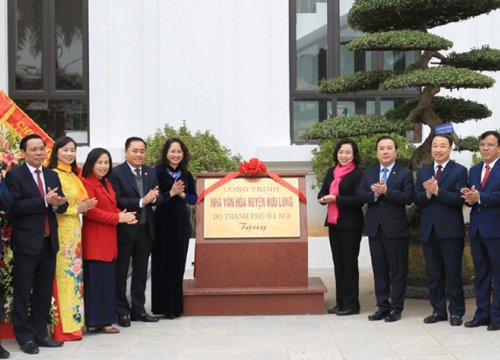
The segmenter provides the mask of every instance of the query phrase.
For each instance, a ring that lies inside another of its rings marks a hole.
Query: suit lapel
[[[444,169],[438,182],[441,183],[443,183],[445,179],[451,171],[452,171],[455,164],[454,161],[450,160]]]
[[[389,186],[394,180],[395,179],[400,168],[397,164],[395,164],[389,174],[387,181],[387,185]]]
[[[146,195],[152,187],[152,185],[150,185],[151,177],[151,176],[144,166],[143,168],[142,166],[143,185],[143,194]]]
[[[28,182],[32,188],[33,191],[39,194],[42,196],[38,187],[38,185],[34,178],[34,176],[30,171],[30,170],[26,164],[24,164],[23,167],[22,167],[26,177],[30,178],[30,180]],[[47,191],[47,180],[44,171],[45,189],[45,194]]]
[[[487,179],[486,180],[485,184],[483,188],[483,189],[487,187],[490,182],[491,178],[493,178],[494,174],[496,174],[496,172],[500,170],[498,170],[499,166],[498,164],[500,160],[499,158],[495,164],[493,168],[490,169],[490,173]],[[481,169],[482,171],[482,168]]]

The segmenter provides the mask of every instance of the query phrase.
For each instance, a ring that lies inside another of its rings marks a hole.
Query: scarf
[[[345,166],[336,165],[333,171],[334,179],[330,185],[329,193],[332,195],[339,196],[339,186],[341,182],[344,177],[355,169],[356,165],[352,162],[351,162]],[[328,203],[328,213],[327,222],[330,224],[336,225],[339,217],[339,212],[338,207],[336,201],[334,202]]]
[[[176,171],[173,171],[169,168],[167,168],[167,170],[169,174],[172,178],[177,181],[180,177],[181,176],[181,172],[180,170]]]

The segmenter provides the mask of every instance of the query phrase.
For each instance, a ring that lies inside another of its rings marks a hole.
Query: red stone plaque
[[[308,257],[306,204],[300,201],[298,196],[269,177],[263,176],[240,177],[228,182],[209,194],[197,205],[195,262],[196,280],[185,280],[184,307],[185,315],[243,315],[266,314],[322,314],[324,309],[323,299],[326,288],[319,278],[308,278]],[[226,174],[197,174],[197,189],[198,195]],[[280,174],[281,178],[305,194],[305,174]]]

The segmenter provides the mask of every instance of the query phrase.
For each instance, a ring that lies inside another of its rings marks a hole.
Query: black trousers
[[[56,259],[56,254],[52,252],[51,242],[49,238],[45,238],[42,250],[39,255],[29,255],[21,253],[14,253],[13,287],[13,312],[12,319],[14,332],[17,342],[21,345],[36,338],[41,339],[48,336],[48,332],[47,327],[50,323],[50,312],[53,283],[55,273]]]
[[[404,303],[407,281],[409,241],[407,237],[397,238],[387,238],[384,233],[383,229],[379,228],[377,235],[369,238],[371,259],[374,276],[376,300],[379,310],[387,312],[389,311],[402,312],[404,307]]]
[[[131,314],[139,315],[145,313],[145,293],[147,278],[148,261],[151,253],[152,241],[147,224],[139,224],[137,235],[132,241],[126,241],[119,237],[118,244],[118,257],[116,263],[117,267],[116,296],[116,312],[118,316],[123,316]],[[131,287],[131,306],[128,301],[127,296],[127,282],[130,260],[132,264]]]
[[[359,301],[359,281],[358,258],[362,233],[362,229],[342,229],[333,225],[329,225],[329,236],[330,246],[333,258],[336,288],[336,301],[338,306],[343,309],[348,309],[359,310],[360,306]]]
[[[447,238],[449,239],[438,238],[432,230],[430,238],[426,241],[422,243],[426,265],[427,280],[430,302],[433,308],[433,312],[441,316],[446,316],[446,300],[446,289],[450,298],[449,309],[450,315],[455,315],[462,317],[465,312],[465,304],[462,280],[462,260],[464,245],[464,238]]]

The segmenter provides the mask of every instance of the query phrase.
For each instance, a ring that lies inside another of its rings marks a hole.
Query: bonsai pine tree
[[[349,24],[353,29],[361,31],[366,34],[346,44],[349,50],[368,51],[420,51],[421,55],[417,60],[402,71],[380,70],[363,71],[321,81],[318,93],[327,94],[340,94],[370,90],[389,91],[399,89],[418,89],[417,98],[381,115],[356,115],[339,117],[326,120],[315,125],[306,131],[305,138],[319,140],[372,134],[383,133],[401,133],[411,130],[415,124],[421,123],[430,127],[430,135],[414,152],[411,161],[411,167],[415,169],[424,165],[432,160],[430,153],[431,140],[436,126],[445,123],[460,123],[470,120],[478,120],[490,117],[492,112],[484,105],[467,99],[437,96],[441,89],[488,88],[493,86],[494,80],[480,71],[497,71],[500,67],[500,50],[492,49],[486,46],[463,53],[450,52],[447,56],[442,52],[452,48],[453,42],[428,32],[434,27],[471,18],[500,8],[500,0],[356,0],[348,15]],[[461,140],[456,134],[452,134],[458,150],[474,150],[478,139],[465,138]]]

